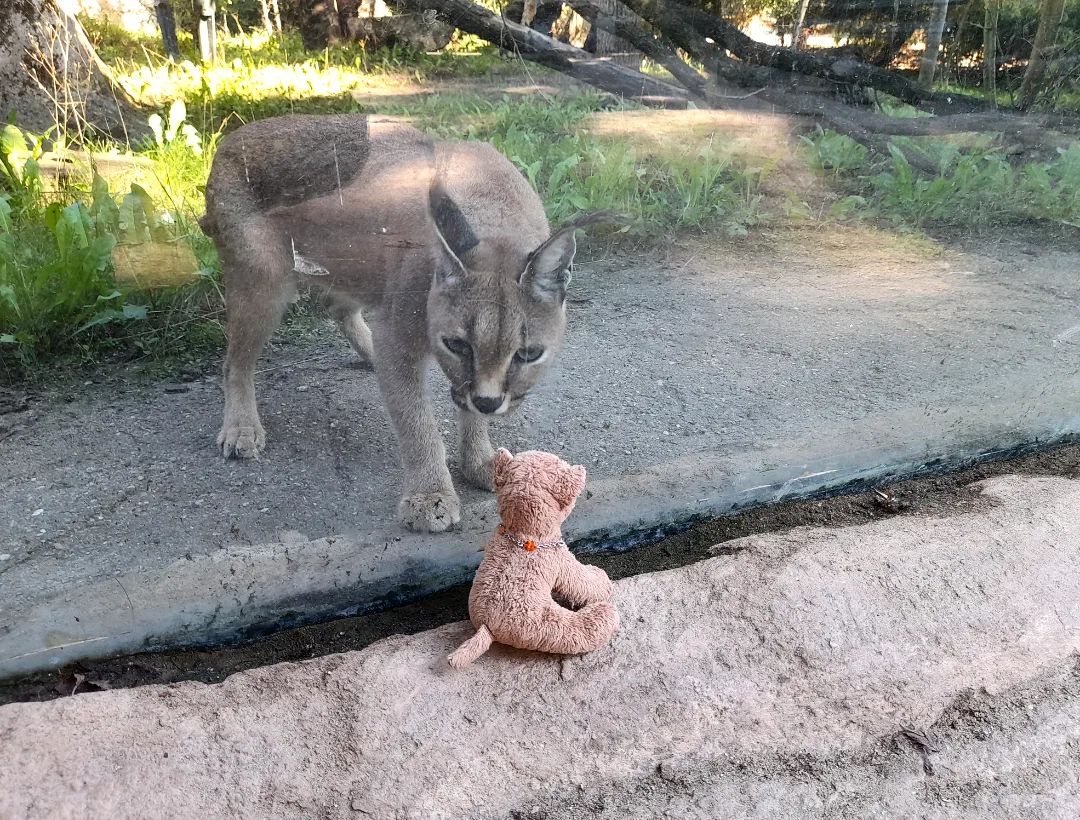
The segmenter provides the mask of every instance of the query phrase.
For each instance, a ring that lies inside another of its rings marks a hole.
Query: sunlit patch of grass
[[[272,38],[261,30],[219,38],[221,57],[211,66],[199,62],[189,33],[178,34],[184,60],[175,65],[153,50],[147,39],[104,24],[87,21],[94,40],[119,80],[136,98],[150,106],[162,106],[183,99],[201,131],[212,131],[284,113],[330,113],[356,110],[353,92],[410,84],[441,76],[484,77],[512,66],[509,59],[475,37],[456,35],[449,49],[430,54],[399,46],[369,52],[360,44],[333,45],[317,52],[306,51],[295,32]]]

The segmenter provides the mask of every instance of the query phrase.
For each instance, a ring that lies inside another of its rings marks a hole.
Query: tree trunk
[[[70,141],[82,141],[94,135],[125,139],[147,133],[147,127],[134,101],[116,80],[98,56],[77,19],[53,0],[4,0],[0,5],[0,117],[14,112],[21,128],[39,133],[55,127]]]
[[[216,0],[199,0],[198,41],[201,61],[208,64],[214,64],[216,57]]]
[[[1029,107],[1036,101],[1048,62],[1056,41],[1057,31],[1063,15],[1064,0],[1042,0],[1039,23],[1030,58],[1018,96],[1018,108],[1025,109]]]
[[[950,79],[954,77],[959,81],[961,69],[961,61],[963,57],[963,49],[964,35],[970,13],[973,7],[973,3],[965,1],[962,5],[955,32],[952,40],[952,44],[947,50],[949,73]]]
[[[173,63],[181,60],[178,44],[175,16],[170,0],[154,0],[155,16],[162,38],[163,46],[167,56]]]
[[[618,36],[609,29],[600,29],[596,33],[596,57],[611,58],[616,62],[636,70],[640,64],[640,56],[630,43]],[[632,14],[619,0],[592,0],[593,5],[597,7],[600,13],[611,20],[616,21]]]
[[[791,49],[797,51],[801,46],[803,38],[805,19],[808,7],[809,0],[800,0],[792,33],[792,38]]]
[[[436,9],[441,19],[465,32],[473,34],[501,47],[512,50],[522,58],[549,66],[584,82],[614,94],[649,104],[686,107],[687,95],[682,88],[603,59],[593,59],[589,53],[562,43],[492,12],[470,0],[399,0],[398,5],[418,11]]]
[[[868,87],[890,94],[914,106],[936,113],[959,113],[984,110],[989,106],[982,100],[958,93],[937,93],[919,86],[900,74],[861,62],[849,56],[829,54],[821,55],[807,51],[798,52],[756,41],[728,22],[693,8],[664,0],[624,0],[625,4],[691,54],[695,53],[694,41],[704,44],[704,37],[711,38],[719,48],[728,50],[742,62],[824,79],[839,87],[857,88]],[[701,47],[702,53],[717,52],[716,47],[705,44]]]
[[[949,0],[936,0],[932,17],[927,27],[926,34],[926,47],[920,64],[919,83],[926,88],[932,87],[937,66],[941,42],[948,12]]]
[[[602,32],[622,38],[629,48],[634,48],[669,71],[678,82],[699,99],[708,96],[705,77],[700,74],[677,54],[675,46],[664,38],[658,38],[648,31],[646,24],[639,16],[624,6],[618,19],[608,16],[604,10],[605,5],[602,0],[572,0],[572,8],[589,22],[598,33]]]
[[[992,104],[996,107],[996,97],[998,24],[1000,11],[1000,0],[985,0],[983,39],[983,87],[990,99]]]
[[[273,25],[270,16],[270,9],[268,0],[259,0],[259,4],[263,29],[267,35],[273,35]]]

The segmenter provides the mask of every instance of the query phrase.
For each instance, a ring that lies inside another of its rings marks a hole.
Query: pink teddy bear
[[[578,654],[593,651],[604,645],[617,630],[620,618],[611,600],[613,586],[603,569],[579,563],[563,541],[560,528],[573,509],[585,485],[585,468],[570,465],[551,454],[532,450],[515,456],[501,448],[494,458],[494,482],[502,523],[485,548],[485,557],[477,570],[469,598],[469,616],[478,632],[447,658],[454,669],[467,666],[488,650],[493,641],[524,649],[563,654]],[[576,612],[555,602],[553,594],[577,608]]]

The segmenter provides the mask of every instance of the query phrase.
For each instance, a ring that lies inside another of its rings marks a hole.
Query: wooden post
[[[216,7],[215,0],[200,0],[199,8],[200,14],[198,28],[198,34],[200,57],[203,63],[213,64],[216,56]]]

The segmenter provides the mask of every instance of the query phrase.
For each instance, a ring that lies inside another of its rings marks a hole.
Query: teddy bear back
[[[585,469],[581,466],[572,466],[555,455],[540,451],[526,451],[515,455],[501,448],[496,454],[494,464],[494,482],[502,524],[511,532],[544,538],[558,535],[561,525],[573,510],[577,498],[585,486]]]

